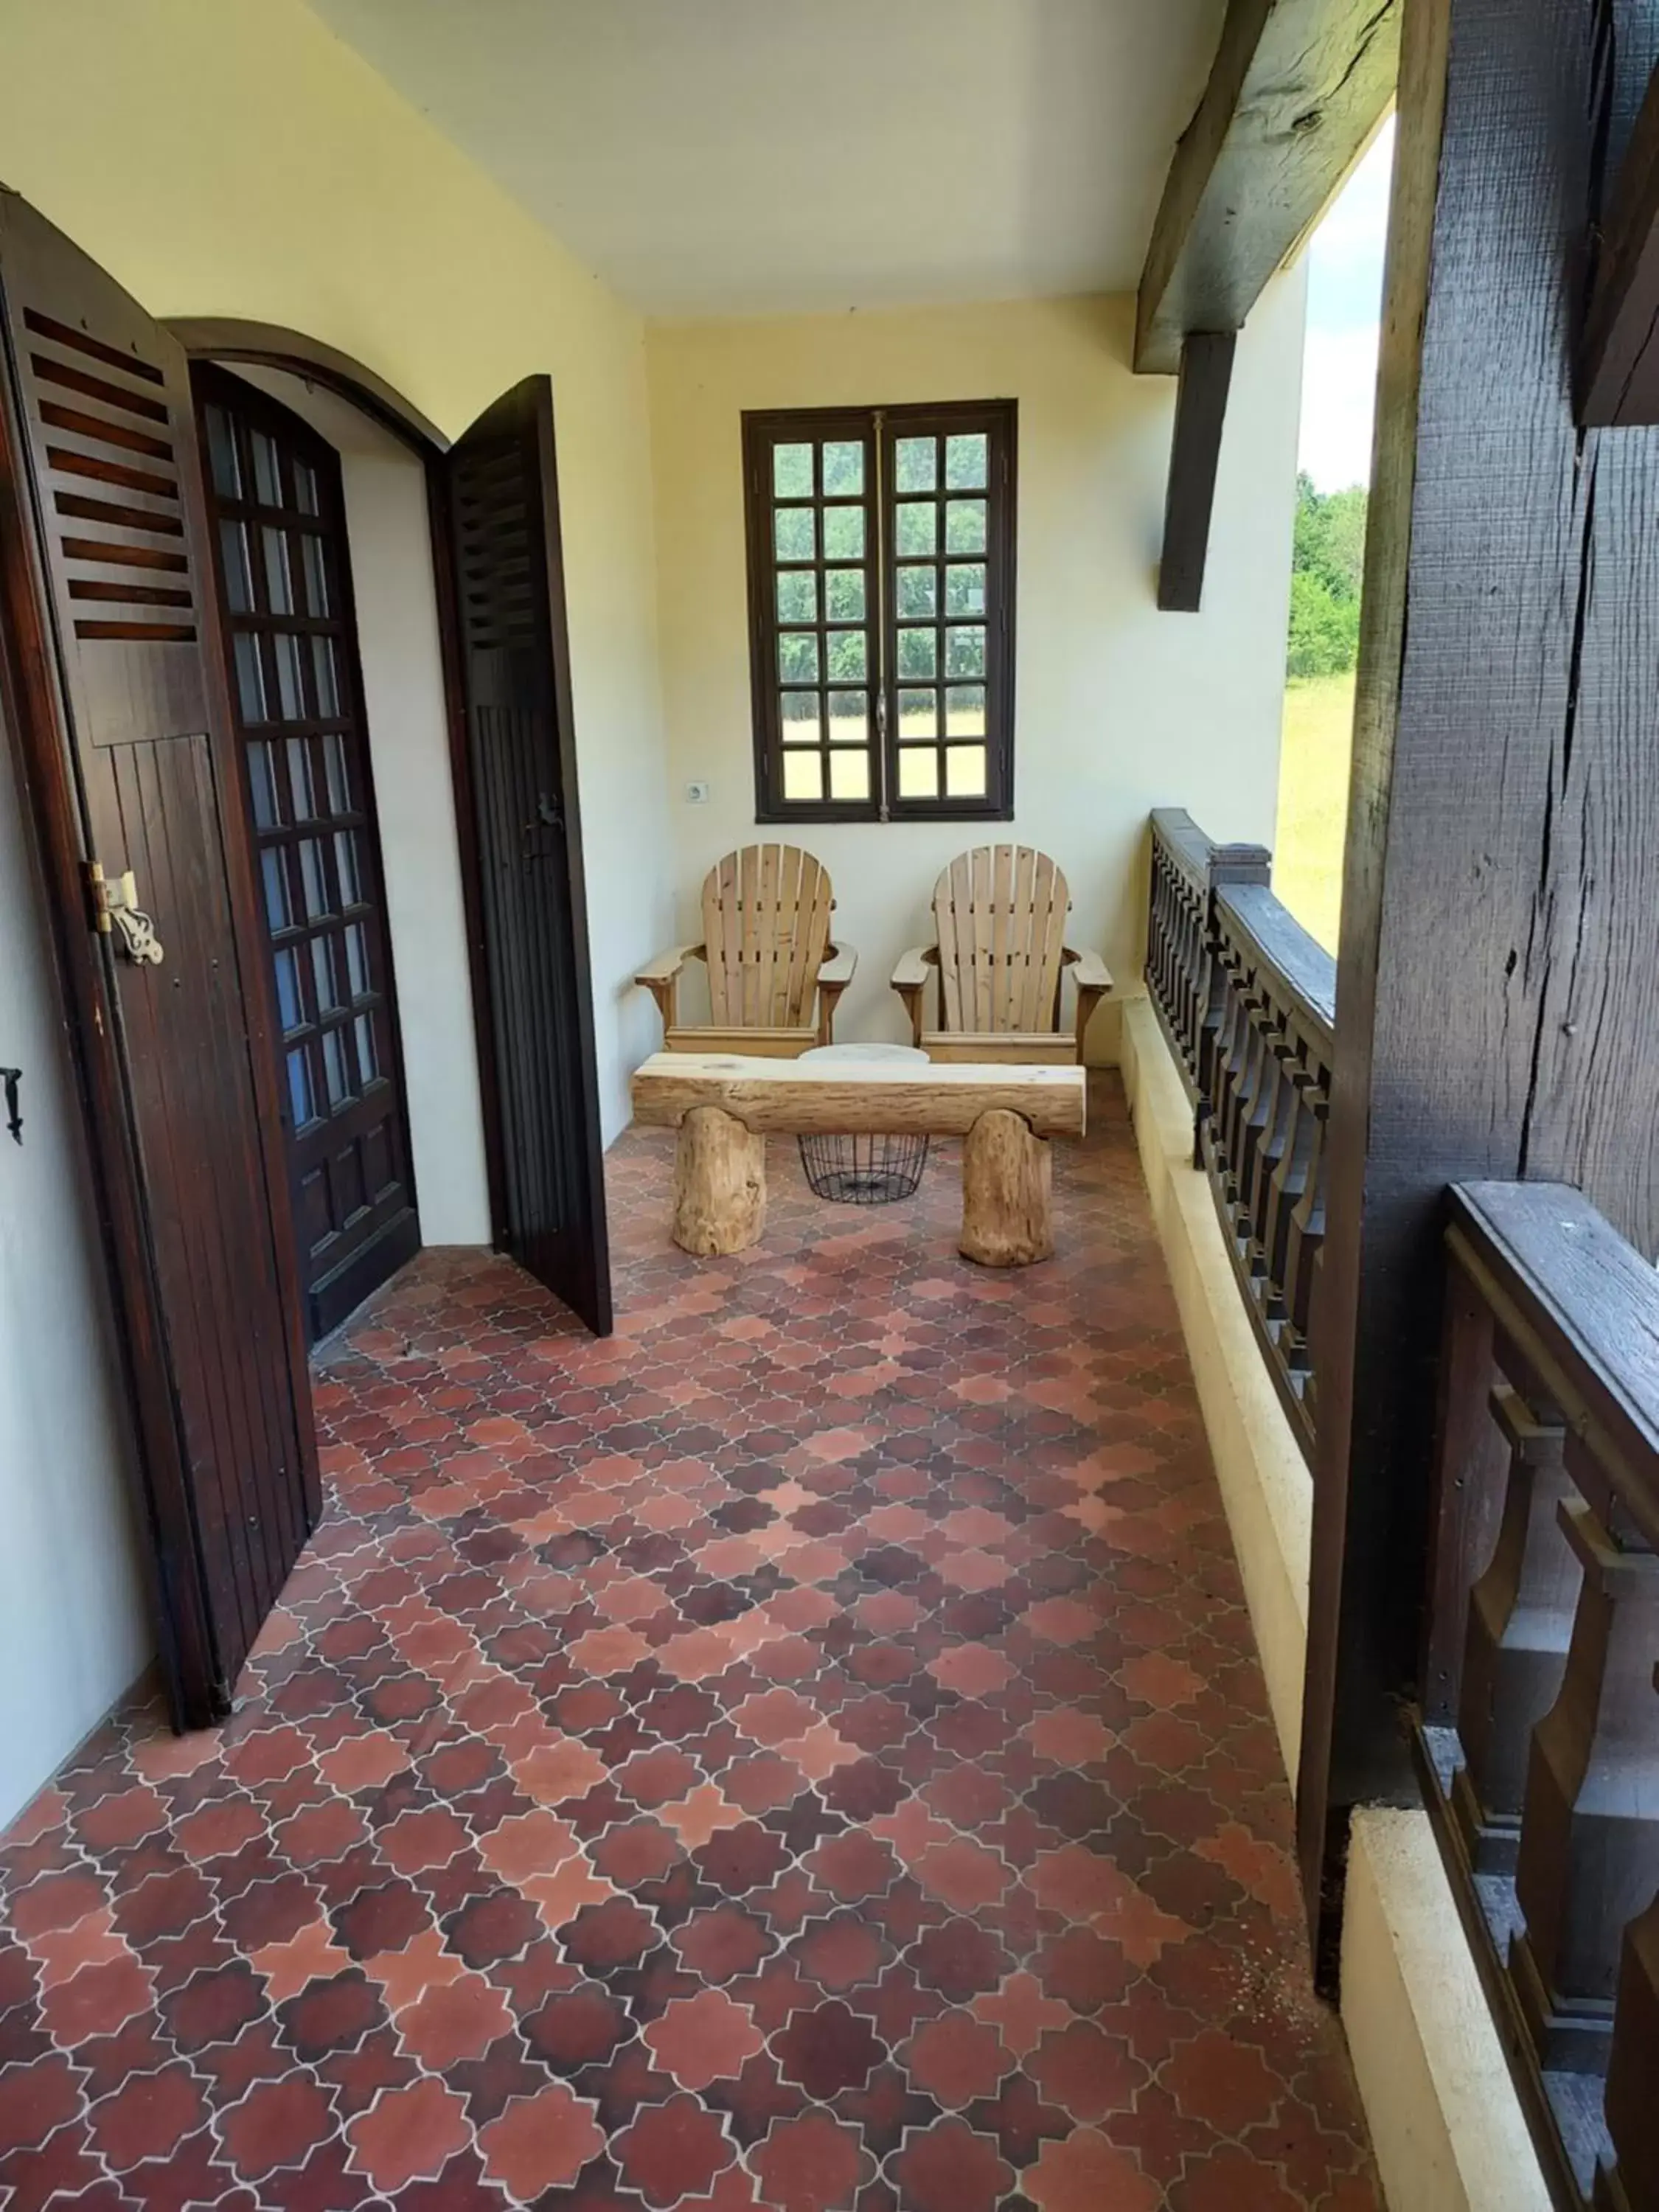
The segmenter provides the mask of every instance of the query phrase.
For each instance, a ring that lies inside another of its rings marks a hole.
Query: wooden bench
[[[636,1071],[632,1085],[635,1117],[642,1124],[678,1129],[672,1235],[681,1249],[702,1257],[734,1253],[756,1243],[763,1231],[766,1203],[765,1138],[769,1133],[962,1135],[963,1139],[962,1252],[977,1263],[996,1267],[1023,1265],[1049,1256],[1053,1251],[1051,1138],[1082,1136],[1086,1126],[1085,1075],[1080,1067],[838,1062],[832,1066],[684,1052],[654,1054]]]

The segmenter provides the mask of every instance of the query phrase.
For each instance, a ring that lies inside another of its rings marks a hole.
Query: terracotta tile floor
[[[773,1218],[760,1251],[697,1266],[665,1239],[669,1139],[635,1133],[611,1157],[622,1322],[611,1343],[592,1343],[507,1262],[452,1252],[420,1259],[328,1356],[317,1391],[333,1502],[221,1732],[174,1742],[145,1711],[105,1731],[0,1847],[0,2206],[304,2212],[588,2207],[1044,2212],[1371,2212],[1376,2198],[1340,2033],[1310,1995],[1287,1846],[1291,1817],[1224,1522],[1116,1089],[1087,1148],[1059,1155],[1060,1259],[1026,1274],[978,1273],[955,1258],[956,1160],[941,1146],[920,1201],[879,1213],[818,1206],[775,1139]]]

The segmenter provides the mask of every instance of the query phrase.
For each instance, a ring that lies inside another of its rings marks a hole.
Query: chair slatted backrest
[[[945,1030],[982,1034],[1051,1032],[1057,1026],[1065,925],[1070,902],[1066,881],[1053,860],[1030,848],[1000,844],[962,854],[938,878],[933,898]]]
[[[833,899],[828,873],[813,856],[790,845],[751,845],[726,856],[708,873],[702,889],[702,916],[713,1021],[717,1027],[799,1028],[812,1024],[817,975],[828,956]]]

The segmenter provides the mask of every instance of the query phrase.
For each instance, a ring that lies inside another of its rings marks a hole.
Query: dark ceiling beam
[[[1230,0],[1216,59],[1200,106],[1176,151],[1139,288],[1134,367],[1140,373],[1175,374],[1188,333],[1238,331],[1270,279],[1317,217],[1367,142],[1395,93],[1403,0]]]
[[[1164,611],[1198,612],[1200,607],[1219,455],[1237,339],[1231,332],[1189,334],[1183,345],[1167,495],[1163,551],[1158,579],[1158,605]]]
[[[1659,424],[1659,69],[1651,77],[1610,201],[1591,295],[1578,377],[1579,420],[1587,427],[1623,427]]]

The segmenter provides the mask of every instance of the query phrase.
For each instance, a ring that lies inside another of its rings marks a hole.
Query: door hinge
[[[137,964],[161,965],[166,954],[149,916],[138,908],[137,878],[130,869],[112,883],[100,862],[89,862],[87,875],[94,928],[100,935],[118,937],[116,950]]]

